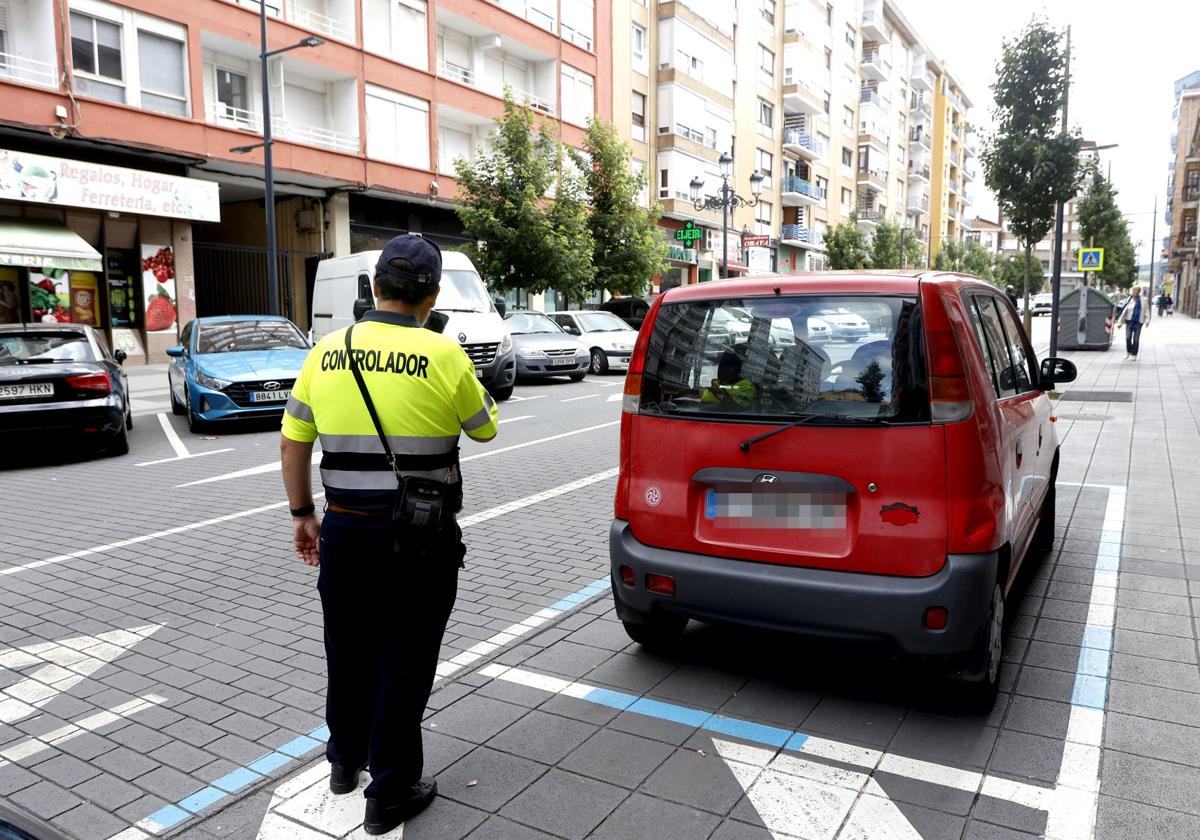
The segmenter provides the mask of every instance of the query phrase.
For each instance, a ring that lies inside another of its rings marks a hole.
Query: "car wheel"
[[[503,402],[507,400],[512,396],[514,389],[513,384],[505,387],[494,389],[491,393],[494,399],[499,402]]]
[[[670,647],[681,637],[688,623],[687,618],[661,612],[651,613],[647,621],[637,623],[624,621],[623,626],[630,639],[651,651]]]
[[[591,352],[591,360],[589,372],[595,375],[602,375],[608,372],[609,366],[606,354],[598,348],[594,348]]]
[[[575,374],[570,374],[569,377],[570,381],[574,382],[578,382],[582,381],[585,377],[586,373],[577,373]]]
[[[1001,582],[994,583],[991,605],[985,620],[978,633],[975,650],[970,655],[967,667],[955,675],[963,702],[972,712],[987,712],[992,708],[998,693],[1000,674],[1003,658],[1003,638],[1005,614]]]
[[[123,423],[119,432],[112,436],[107,446],[107,450],[110,455],[116,456],[120,456],[128,454],[130,450],[128,435],[128,427]]]
[[[189,393],[185,390],[184,396],[186,401],[185,410],[187,417],[188,428],[191,433],[198,434],[204,431],[204,421],[193,411]]]
[[[125,427],[128,430],[132,430],[133,426],[133,420],[132,413],[131,409],[127,408]]]

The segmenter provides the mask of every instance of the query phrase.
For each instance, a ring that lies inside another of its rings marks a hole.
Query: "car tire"
[[[603,375],[608,372],[609,366],[606,354],[600,348],[593,348],[591,351],[591,359],[589,372],[595,375]]]
[[[688,623],[688,618],[662,612],[655,612],[644,622],[623,621],[624,628],[630,639],[649,650],[659,650],[671,647],[682,635]]]
[[[1005,617],[1004,601],[1001,582],[997,581],[993,586],[992,601],[985,619],[976,638],[974,651],[969,655],[966,667],[954,675],[958,685],[958,694],[967,710],[978,713],[986,713],[993,708],[999,690],[1000,676],[1003,663],[1003,640]]]
[[[577,373],[573,374],[569,374],[569,378],[571,382],[578,382],[582,381],[585,377],[586,373]]]
[[[512,396],[514,389],[514,385],[509,385],[504,387],[495,389],[490,392],[494,399],[499,402],[503,402],[508,400]]]
[[[112,436],[106,448],[108,453],[113,456],[120,456],[127,455],[130,450],[128,434],[128,427],[124,424],[122,424],[119,432]]]
[[[191,403],[190,396],[185,388],[185,412],[187,417],[188,431],[194,434],[201,434],[204,430],[204,421],[193,411]]]
[[[132,413],[131,409],[127,408],[126,418],[125,422],[125,426],[126,430],[133,430],[133,420]]]
[[[1056,509],[1056,486],[1054,478],[1052,477],[1039,514],[1039,520],[1031,546],[1031,550],[1039,554],[1048,554],[1053,550]]]
[[[177,416],[183,416],[186,412],[186,407],[176,399],[173,388],[169,387],[171,409],[173,414]]]

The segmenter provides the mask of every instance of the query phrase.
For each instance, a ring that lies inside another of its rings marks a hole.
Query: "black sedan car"
[[[0,433],[76,434],[100,444],[113,454],[125,454],[129,451],[128,430],[133,427],[127,379],[121,365],[126,357],[122,350],[112,355],[90,326],[66,324],[14,324],[0,326]]]

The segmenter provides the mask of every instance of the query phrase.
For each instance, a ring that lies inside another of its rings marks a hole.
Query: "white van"
[[[510,333],[502,317],[503,301],[498,310],[470,259],[460,252],[444,251],[441,285],[435,309],[449,319],[443,333],[457,339],[474,363],[480,380],[497,400],[505,400],[512,394],[516,371],[515,354]],[[316,342],[329,333],[350,325],[356,320],[355,305],[360,298],[373,304],[372,279],[380,251],[375,249],[319,262],[315,278],[312,305],[312,339]]]

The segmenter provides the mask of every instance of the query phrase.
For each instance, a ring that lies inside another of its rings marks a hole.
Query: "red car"
[[[1047,390],[1076,376],[1069,360],[1037,359],[1010,302],[1000,290],[968,276],[936,273],[822,273],[715,282],[672,289],[655,302],[639,335],[625,384],[618,482],[610,544],[615,609],[633,640],[649,645],[668,643],[693,618],[884,643],[907,655],[935,658],[962,682],[969,698],[990,705],[999,682],[1006,597],[1023,562],[1052,546],[1058,443]],[[869,324],[868,336],[850,344],[817,344],[808,337],[809,319],[822,311],[857,316]],[[723,309],[749,313],[753,325],[734,342],[713,327]]]

